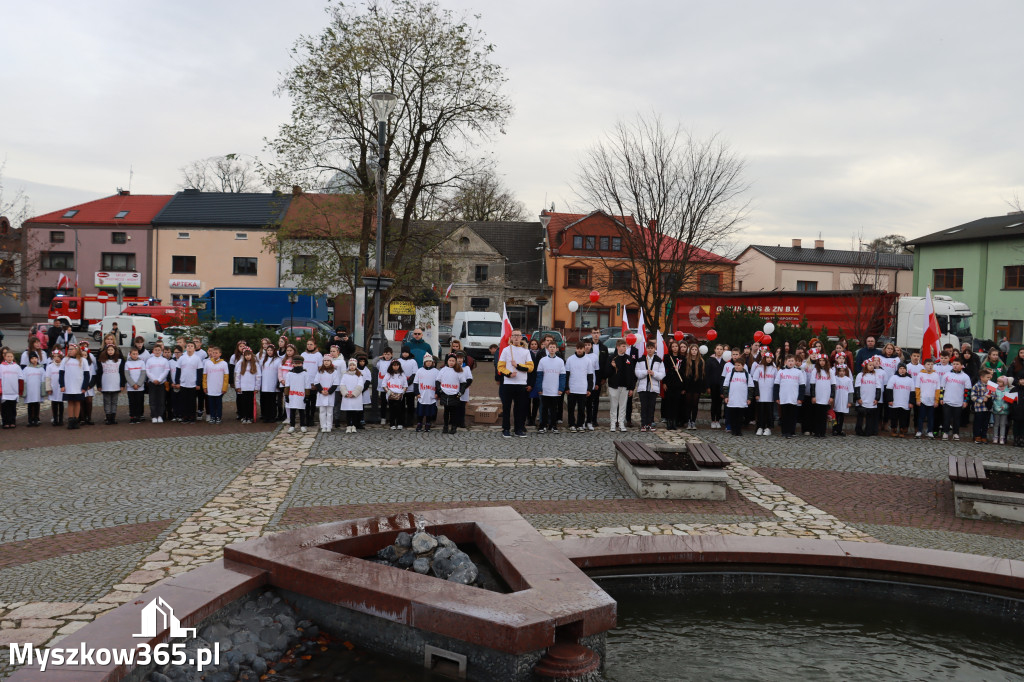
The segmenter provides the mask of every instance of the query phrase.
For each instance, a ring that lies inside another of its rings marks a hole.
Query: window
[[[65,243],[65,231],[50,231],[50,243]]]
[[[63,214],[62,218],[73,218],[79,211],[80,210],[74,209],[70,209]]]
[[[582,307],[575,312],[573,325],[578,329],[588,330],[595,328],[603,328],[611,326],[610,321],[610,309],[585,309]],[[588,333],[585,338],[590,338]]]
[[[115,216],[115,219],[122,219],[126,217],[129,213],[129,211],[127,210],[121,210],[123,211],[119,211]]]
[[[172,274],[196,274],[196,256],[178,255],[172,255]]]
[[[177,239],[189,239],[190,237],[190,233],[188,232],[178,232],[177,235]]]
[[[485,282],[488,278],[488,265],[475,265],[475,273],[474,277],[476,282]]]
[[[233,260],[233,275],[257,275],[257,258],[245,257],[235,257]]]
[[[439,276],[440,284],[447,286],[445,283],[450,283],[454,281],[453,272],[453,266],[449,263],[441,263],[439,266]]]
[[[39,306],[49,308],[57,293],[57,289],[50,287],[39,287]]]
[[[605,251],[609,250],[609,237],[603,236],[599,238],[599,246],[600,250]]]
[[[10,259],[0,259],[0,279],[12,279],[15,275],[15,261]]]
[[[567,268],[567,287],[589,287],[589,270],[585,268]]]
[[[963,268],[951,268],[949,269],[937,269],[933,270],[933,288],[938,290],[963,289]]]
[[[595,248],[596,240],[594,236],[585,236],[585,250],[594,250]]]
[[[51,251],[40,253],[40,269],[45,270],[75,270],[74,252],[68,252]]]
[[[459,239],[459,244],[462,251],[467,251],[470,246],[470,239],[464,236]]]
[[[573,237],[573,248],[579,250],[583,249],[583,236],[578,235]]]
[[[873,291],[873,284],[865,283],[852,283],[852,290],[856,292],[869,292]]]
[[[135,271],[136,257],[134,253],[102,253],[101,266],[102,270],[117,271]]]
[[[172,294],[172,305],[176,306],[191,307],[195,300],[199,296],[191,294]]]
[[[721,289],[721,273],[705,273],[700,275],[700,291],[705,292],[719,292]]]
[[[441,301],[439,305],[439,321],[450,322],[452,318],[452,305],[451,301]]]
[[[112,244],[127,244],[127,232],[112,232],[111,234]]]
[[[619,270],[610,270],[611,278],[610,289],[615,290],[629,290],[631,286],[632,276],[632,272],[629,270]]]
[[[1017,265],[1013,266],[1004,266],[1004,289],[1024,289],[1024,265]]]
[[[796,284],[796,290],[802,292],[810,292],[817,291],[818,282],[814,281],[810,281],[798,280]]]
[[[238,240],[247,240],[248,236],[247,237],[247,233],[235,233],[235,239]]]
[[[680,288],[679,283],[680,278],[678,272],[663,272],[660,277],[661,290],[665,292],[671,292],[676,291]]]
[[[611,240],[611,250],[616,251],[622,251],[622,241],[620,237],[613,237]]]
[[[317,257],[314,255],[298,255],[293,257],[292,262],[292,274],[307,274],[315,271],[317,263]]]
[[[994,320],[994,332],[993,339],[998,343],[1004,336],[1011,344],[1020,344],[1024,335],[1024,321],[1018,320]]]

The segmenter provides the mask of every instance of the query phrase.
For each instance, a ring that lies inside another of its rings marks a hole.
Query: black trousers
[[[846,413],[836,411],[836,423],[833,429],[833,435],[838,435],[843,433],[845,417],[846,417]]]
[[[4,426],[14,425],[16,420],[17,399],[12,400],[3,400],[0,404],[0,419]]]
[[[260,391],[260,406],[261,420],[265,423],[273,422],[277,420],[277,403],[278,391]]]
[[[549,429],[556,428],[558,417],[560,411],[562,400],[561,396],[542,396],[542,401],[544,413],[543,425]]]
[[[815,403],[813,406],[814,414],[814,432],[816,436],[823,437],[826,435],[828,416],[828,412],[831,407],[827,404],[819,404]]]
[[[910,410],[896,407],[890,407],[889,409],[890,425],[892,430],[900,429],[907,430],[910,422]]]
[[[878,431],[879,415],[878,408],[866,408],[860,405],[857,409],[857,418],[855,431],[858,435],[871,436],[877,435]]]
[[[181,416],[184,421],[189,422],[195,422],[197,414],[197,406],[196,387],[190,388],[182,387],[180,390],[180,398],[182,406],[182,412]]]
[[[388,422],[389,426],[404,426],[404,416],[405,412],[404,401],[404,394],[401,399],[397,399],[390,402],[388,413]]]
[[[305,410],[297,408],[290,408],[289,413],[289,422],[291,427],[296,426],[296,419],[298,418],[300,426],[306,426]]]
[[[236,398],[238,413],[241,419],[250,421],[254,419],[255,403],[254,405],[255,395],[254,391],[243,391],[236,394]]]
[[[781,430],[783,435],[794,435],[796,427],[797,417],[801,406],[794,404],[780,404],[780,422]]]
[[[710,421],[717,422],[721,421],[723,400],[722,399],[722,387],[713,385],[710,390],[711,399],[710,412]]]
[[[597,416],[599,405],[602,383],[596,383],[590,395],[586,401],[586,422],[596,427],[597,423]]]
[[[64,419],[64,403],[61,401],[51,401],[51,407],[52,419],[55,424],[60,425]]]
[[[502,431],[510,431],[513,424],[516,432],[524,432],[525,428],[529,400],[526,385],[510,384],[505,383],[502,390],[502,406],[503,410],[502,425]],[[514,410],[514,421],[512,415]]]
[[[772,402],[759,402],[756,403],[756,409],[757,415],[756,426],[758,429],[771,428],[774,426],[774,410],[775,404]]]
[[[568,400],[568,408],[569,426],[581,428],[587,423],[588,396],[585,394],[578,394],[570,393]]]
[[[641,415],[640,418],[641,426],[649,426],[653,425],[654,421],[656,402],[658,397],[658,393],[653,391],[638,391]]]
[[[27,403],[27,412],[28,420],[30,424],[39,422],[40,410],[40,402],[35,402],[33,403]]]
[[[138,391],[127,391],[127,395],[129,407],[129,418],[140,419],[144,416],[144,400],[145,392],[140,390]]]
[[[742,427],[746,420],[746,416],[747,407],[728,407],[730,431],[731,430],[731,435],[738,436],[742,435]]]

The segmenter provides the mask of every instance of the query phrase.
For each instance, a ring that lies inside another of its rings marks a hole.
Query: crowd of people
[[[710,398],[710,427],[739,436],[752,424],[757,436],[845,436],[848,418],[856,435],[960,440],[962,430],[973,422],[973,442],[1024,445],[1024,402],[1015,398],[1024,379],[1024,348],[1013,358],[1004,358],[996,346],[979,358],[968,345],[944,348],[938,358],[921,359],[920,352],[907,355],[891,343],[879,349],[871,336],[854,356],[841,340],[829,352],[818,339],[770,349],[755,342],[740,349],[717,344],[711,352],[695,343],[670,340],[667,353],[660,353],[652,340],[641,350],[620,339],[610,351],[596,330],[564,352],[551,336],[527,341],[517,329],[501,352],[494,346],[494,375],[503,407],[502,437],[527,437],[527,426],[543,433],[594,431],[602,393],[608,396],[610,431],[632,429],[633,399],[637,399],[640,431],[654,431],[661,422],[668,429],[695,430],[702,399]],[[397,356],[388,347],[375,359],[357,350],[344,334],[334,336],[325,352],[311,338],[299,349],[284,336],[250,345],[242,340],[228,353],[197,338],[180,337],[168,349],[158,343],[149,351],[139,336],[124,355],[114,335],[107,335],[95,356],[65,328],[52,341],[49,355],[34,336],[19,359],[8,347],[0,348],[0,418],[5,429],[15,427],[17,401],[26,402],[28,426],[40,426],[40,405],[51,402],[51,425],[73,429],[92,424],[94,396],[100,395],[106,425],[116,424],[120,393],[127,394],[129,424],[144,421],[147,395],[151,422],[222,422],[224,395],[234,391],[237,419],[243,423],[287,421],[290,433],[317,425],[326,433],[344,425],[347,434],[365,428],[367,407],[376,397],[380,423],[393,428],[430,432],[441,421],[442,433],[453,434],[466,427],[466,409],[476,363],[454,338],[447,356],[435,359],[419,328],[404,341]]]

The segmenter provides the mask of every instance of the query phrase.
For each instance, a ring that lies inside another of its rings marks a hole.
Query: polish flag
[[[499,356],[509,344],[510,338],[513,328],[507,315],[507,310],[505,305],[503,302],[502,325],[502,336],[499,345]]]
[[[447,301],[450,297],[450,294],[454,284],[454,282],[453,282],[451,283],[450,283],[445,292],[445,298]]]
[[[64,273],[60,273],[59,276],[56,288],[59,289],[66,289],[70,287],[70,281],[68,277]]]
[[[640,356],[643,356],[647,351],[645,350],[647,338],[643,313],[642,307],[639,312],[638,323],[638,330],[636,334],[637,338],[634,346],[638,351]]]
[[[1016,392],[1012,393],[1004,393],[1003,398],[1004,402],[1012,404],[1017,401],[1018,397]]]
[[[622,330],[621,336],[624,340],[629,332],[628,314],[625,306],[623,306],[622,313]]]
[[[662,334],[659,329],[656,334],[656,344],[657,352],[663,360],[667,357],[669,349]]]
[[[922,362],[930,358],[938,358],[941,352],[940,339],[940,331],[931,296],[930,287],[926,287],[924,318],[925,327],[923,333],[922,346]]]

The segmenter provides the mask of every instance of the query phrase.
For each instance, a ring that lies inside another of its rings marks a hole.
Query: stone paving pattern
[[[240,425],[232,419],[221,425],[99,425],[75,432],[49,427],[8,431],[0,446],[0,465],[5,475],[0,494],[0,678],[8,673],[7,642],[53,643],[119,604],[135,598],[160,581],[220,557],[226,544],[269,532],[331,520],[457,506],[512,505],[548,538],[665,534],[721,534],[842,539],[944,549],[1024,559],[1024,525],[955,519],[945,468],[947,453],[966,453],[999,461],[1024,462],[1024,449],[879,438],[834,438],[731,436],[721,431],[634,433],[587,432],[502,439],[496,426],[477,426],[453,436],[394,431],[374,425],[357,434],[289,434],[279,425]],[[718,444],[732,460],[726,501],[645,500],[634,497],[613,466],[616,438],[681,445],[694,437]]]

